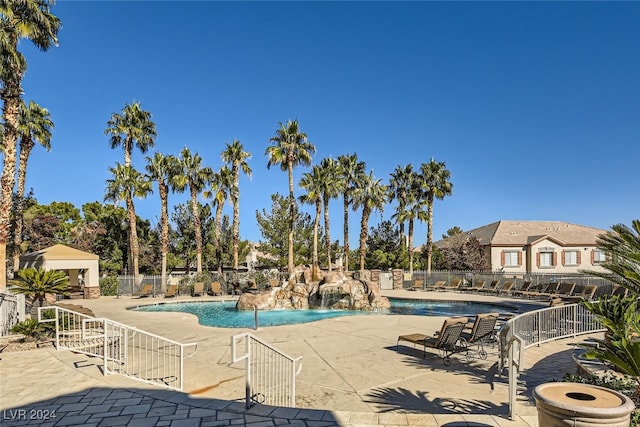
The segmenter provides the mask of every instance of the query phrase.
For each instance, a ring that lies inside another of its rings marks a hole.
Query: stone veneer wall
[[[98,299],[100,296],[100,288],[98,287],[87,287],[85,286],[83,290],[84,291],[83,298],[86,299]]]
[[[401,269],[393,269],[392,272],[393,288],[394,290],[399,289],[403,289],[404,271]]]
[[[380,285],[380,276],[381,270],[377,269],[375,270],[371,270],[371,281],[378,284],[379,287]]]

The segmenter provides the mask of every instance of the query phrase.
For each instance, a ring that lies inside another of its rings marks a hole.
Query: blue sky
[[[110,115],[136,99],[153,117],[159,133],[153,151],[177,155],[185,145],[202,156],[204,163],[216,169],[221,166],[220,154],[227,142],[238,139],[251,154],[252,179],[242,176],[240,182],[241,239],[261,240],[254,211],[271,208],[271,193],[287,194],[287,176],[277,168],[267,169],[264,152],[280,121],[297,118],[317,150],[314,161],[355,152],[385,182],[397,165],[413,164],[415,169],[432,158],[446,162],[453,184],[453,195],[434,205],[434,236],[438,238],[454,225],[467,230],[499,220],[558,220],[605,229],[640,217],[638,168],[640,131],[640,2],[299,2],[80,2],[59,0],[52,9],[62,22],[58,47],[43,54],[22,43],[29,67],[23,83],[26,98],[48,108],[56,125],[50,153],[37,146],[29,163],[27,188],[33,188],[39,204],[68,200],[79,207],[85,202],[102,201],[109,167],[124,160],[122,149],[111,149],[104,131]],[[145,200],[136,200],[137,215],[157,223],[160,203],[156,191]],[[342,200],[330,204],[332,239],[342,239]],[[395,205],[387,205],[384,214],[371,216],[370,226],[391,215]],[[360,212],[352,214],[351,241],[356,242]],[[426,225],[416,226],[416,244],[426,241]],[[143,170],[145,154],[135,151],[133,165]],[[170,204],[185,202],[187,194],[171,194]],[[295,182],[307,169],[297,168]]]

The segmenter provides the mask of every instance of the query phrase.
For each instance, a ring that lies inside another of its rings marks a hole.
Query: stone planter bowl
[[[586,384],[566,382],[554,382],[539,385],[534,390],[533,395],[537,406],[539,426],[550,427],[595,427],[599,426],[616,427],[628,427],[630,423],[630,414],[635,408],[634,403],[625,395],[616,391],[602,387]]]

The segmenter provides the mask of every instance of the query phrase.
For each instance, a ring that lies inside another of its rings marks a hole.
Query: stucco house
[[[583,270],[604,271],[600,264],[606,260],[606,254],[596,246],[598,236],[608,231],[559,221],[511,221],[503,220],[464,232],[477,238],[484,250],[493,271],[535,273],[575,273]]]

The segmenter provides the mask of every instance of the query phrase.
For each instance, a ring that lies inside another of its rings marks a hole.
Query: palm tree
[[[152,191],[152,185],[146,176],[141,174],[131,166],[127,166],[116,163],[116,167],[108,168],[114,177],[105,181],[107,185],[104,200],[113,202],[117,204],[120,201],[125,201],[127,209],[129,224],[129,246],[130,264],[136,283],[138,282],[139,270],[139,244],[137,234],[135,207],[133,201],[133,196],[143,198]]]
[[[368,223],[370,215],[374,210],[378,210],[382,212],[388,197],[388,190],[386,185],[384,185],[380,179],[375,179],[371,171],[359,184],[353,193],[354,208],[362,207],[362,212],[360,236],[359,254],[360,260],[360,270],[364,270],[365,264],[366,246],[366,242],[368,231]]]
[[[408,244],[409,266],[409,270],[412,275],[413,272],[414,248],[413,244],[414,238],[414,226],[415,220],[424,221],[428,220],[427,210],[428,206],[425,200],[419,198],[419,195],[412,191],[408,195],[406,204],[404,210],[398,214],[398,220],[402,222],[408,221]]]
[[[202,233],[199,209],[198,204],[198,196],[205,188],[206,184],[210,182],[213,176],[213,171],[210,167],[202,166],[202,159],[197,153],[192,154],[189,149],[185,147],[182,151],[179,158],[180,168],[180,172],[173,178],[173,185],[176,190],[182,192],[188,187],[190,192],[195,234],[196,252],[196,270],[199,276],[202,272]]]
[[[446,162],[437,162],[433,159],[428,163],[423,163],[420,168],[421,172],[421,185],[427,204],[427,275],[430,275],[433,250],[433,204],[435,199],[441,200],[445,197],[452,194],[453,185],[449,180],[451,175],[450,171],[446,168]]]
[[[349,266],[349,207],[352,202],[352,198],[351,194],[355,187],[365,176],[365,170],[366,166],[364,162],[358,161],[357,154],[354,153],[349,155],[342,155],[338,157],[338,177],[342,184],[343,206],[343,215],[344,219],[343,228],[343,261],[344,271],[349,271]]]
[[[304,173],[300,181],[299,186],[307,192],[298,198],[302,203],[315,204],[315,214],[313,234],[312,272],[312,280],[315,281],[319,279],[318,244],[319,225],[322,205],[322,201],[324,186],[324,171],[322,167],[318,166],[314,166],[311,172]]]
[[[598,236],[597,245],[608,255],[606,262],[600,265],[608,272],[586,271],[585,273],[602,277],[624,287],[636,296],[640,296],[640,220],[637,219],[632,221],[631,227],[623,224],[617,224],[613,226],[611,231]]]
[[[50,12],[51,1],[45,0],[24,0],[19,2],[2,0],[0,6],[0,79],[2,83],[0,98],[3,102],[3,118],[2,146],[4,158],[2,174],[0,180],[0,289],[6,287],[6,245],[9,239],[10,219],[15,181],[17,143],[22,90],[21,83],[26,67],[26,61],[22,53],[17,50],[20,39],[29,39],[39,50],[46,51],[53,45],[57,45],[57,34],[60,27],[60,20]]]
[[[329,211],[329,200],[338,196],[340,188],[340,183],[338,177],[338,166],[337,162],[331,158],[326,158],[321,161],[322,196],[324,215],[325,239],[325,244],[328,266],[328,272],[332,271],[331,241],[330,236]]]
[[[231,144],[226,143],[226,147],[221,156],[223,161],[230,164],[231,175],[233,180],[233,191],[230,193],[233,206],[233,263],[234,269],[237,273],[238,267],[239,237],[239,175],[241,170],[249,177],[251,177],[251,169],[246,160],[251,158],[251,153],[244,151],[244,148],[240,142],[234,139]]]
[[[307,140],[307,135],[299,130],[298,120],[289,121],[285,124],[280,122],[275,135],[269,139],[272,144],[267,148],[265,153],[268,157],[267,167],[270,168],[274,165],[279,165],[282,171],[288,171],[289,189],[289,206],[288,253],[288,271],[291,275],[294,267],[293,240],[293,235],[295,208],[293,169],[299,165],[310,166],[312,157],[316,150],[315,146]]]
[[[134,101],[133,104],[126,103],[122,111],[124,114],[113,113],[110,119],[107,123],[106,135],[110,135],[110,144],[112,149],[122,145],[124,152],[124,166],[131,166],[131,157],[134,145],[138,147],[143,154],[153,147],[157,136],[155,123],[151,119],[151,113],[142,109],[139,102]]]
[[[19,278],[12,281],[13,286],[12,291],[26,296],[32,298],[31,304],[33,309],[43,306],[47,294],[52,295],[60,294],[68,296],[69,284],[68,276],[63,271],[57,270],[47,270],[43,268],[27,268],[16,272]],[[38,312],[33,310],[32,310],[32,315]]]
[[[31,100],[28,105],[22,103],[18,132],[20,136],[20,148],[18,174],[17,193],[15,201],[14,259],[13,260],[14,271],[19,270],[19,260],[21,252],[23,219],[23,202],[26,178],[27,164],[31,151],[37,142],[41,145],[48,151],[50,150],[50,143],[52,135],[51,131],[54,125],[47,109],[40,106]]]
[[[393,218],[398,222],[400,233],[400,238],[403,248],[406,248],[405,237],[405,220],[401,219],[405,216],[405,211],[408,200],[411,185],[413,184],[414,174],[413,167],[410,163],[404,166],[397,165],[395,169],[391,174],[389,189],[390,191],[390,199],[396,199],[398,202]]]
[[[218,273],[222,273],[222,267],[223,263],[221,245],[222,223],[222,213],[225,202],[230,193],[234,191],[234,183],[231,171],[225,164],[219,171],[213,174],[210,183],[210,189],[204,192],[204,198],[213,198],[212,205],[216,208],[215,215],[215,238],[214,240],[216,257],[217,269]]]
[[[166,289],[167,256],[169,249],[169,228],[168,205],[168,196],[170,188],[170,184],[169,180],[174,176],[178,168],[178,161],[176,157],[170,155],[166,156],[159,152],[156,152],[153,157],[147,157],[147,161],[146,170],[151,180],[158,183],[158,188],[161,204],[161,216],[160,220],[161,226],[161,255],[162,259],[161,264],[161,281],[162,289]]]

